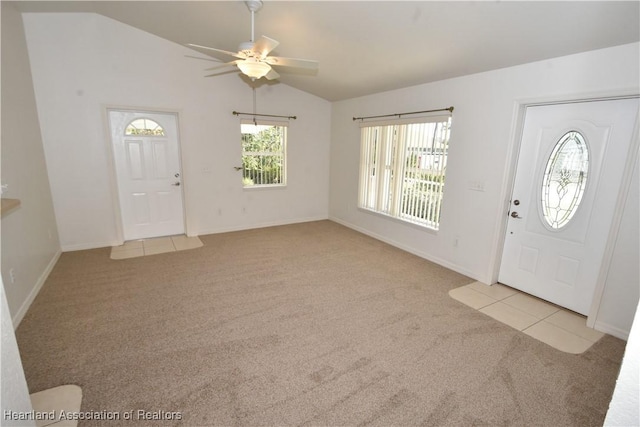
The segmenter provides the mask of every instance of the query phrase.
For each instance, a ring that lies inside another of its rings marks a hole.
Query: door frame
[[[510,141],[507,153],[507,163],[501,188],[502,212],[505,214],[500,216],[497,233],[494,238],[491,283],[497,283],[506,236],[508,221],[508,215],[517,169],[517,163],[522,141],[525,119],[525,115],[527,107],[627,99],[640,97],[639,89],[630,89],[613,92],[573,94],[535,98],[516,99],[513,105],[512,124],[510,134]],[[628,152],[634,155],[628,155],[624,168],[622,182],[617,196],[615,208],[610,230],[606,242],[590,310],[587,319],[587,326],[591,327],[595,326],[600,305],[605,288],[606,279],[612,259],[614,248],[622,217],[625,200],[629,192],[634,167],[637,160],[640,147],[640,120],[637,120],[632,134],[632,138]]]
[[[180,118],[182,112],[178,109],[172,109],[141,107],[110,105],[102,105],[103,117],[103,122],[105,127],[106,143],[109,160],[109,183],[111,196],[113,200],[113,210],[114,220],[116,227],[116,244],[120,245],[124,244],[124,227],[123,223],[115,155],[111,133],[111,126],[109,114],[112,111],[174,115],[176,120],[176,127],[178,150],[178,162],[180,166],[181,174],[181,183],[180,192],[182,200],[183,218],[185,234],[190,236],[185,187],[187,186],[182,159],[183,158],[181,123]]]

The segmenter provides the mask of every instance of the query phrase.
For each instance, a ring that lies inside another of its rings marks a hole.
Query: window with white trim
[[[441,207],[443,196],[451,120],[450,116],[416,118],[409,120],[398,120],[391,122],[364,122],[361,126],[361,145],[359,191],[358,207],[383,214],[435,230],[439,229]]]
[[[275,186],[286,186],[286,145],[287,123],[256,120],[248,121],[242,120],[241,125],[243,177],[243,187],[247,188]]]

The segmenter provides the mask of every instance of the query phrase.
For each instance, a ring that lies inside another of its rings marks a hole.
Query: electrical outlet
[[[10,280],[12,284],[15,283],[15,272],[14,268],[10,268],[9,272]]]

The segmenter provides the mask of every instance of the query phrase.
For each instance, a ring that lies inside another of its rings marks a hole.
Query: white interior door
[[[109,114],[124,236],[125,241],[151,237],[184,234],[184,221],[182,183],[176,115],[172,114],[125,111],[111,111]]]
[[[527,107],[499,276],[499,282],[586,315],[589,311],[613,217],[634,128],[638,115],[638,98]]]

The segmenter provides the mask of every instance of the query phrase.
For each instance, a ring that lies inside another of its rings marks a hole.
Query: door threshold
[[[203,246],[202,241],[197,236],[191,237],[184,235],[171,236],[151,238],[128,241],[122,245],[112,247],[110,258],[116,260],[173,252],[198,248]]]

